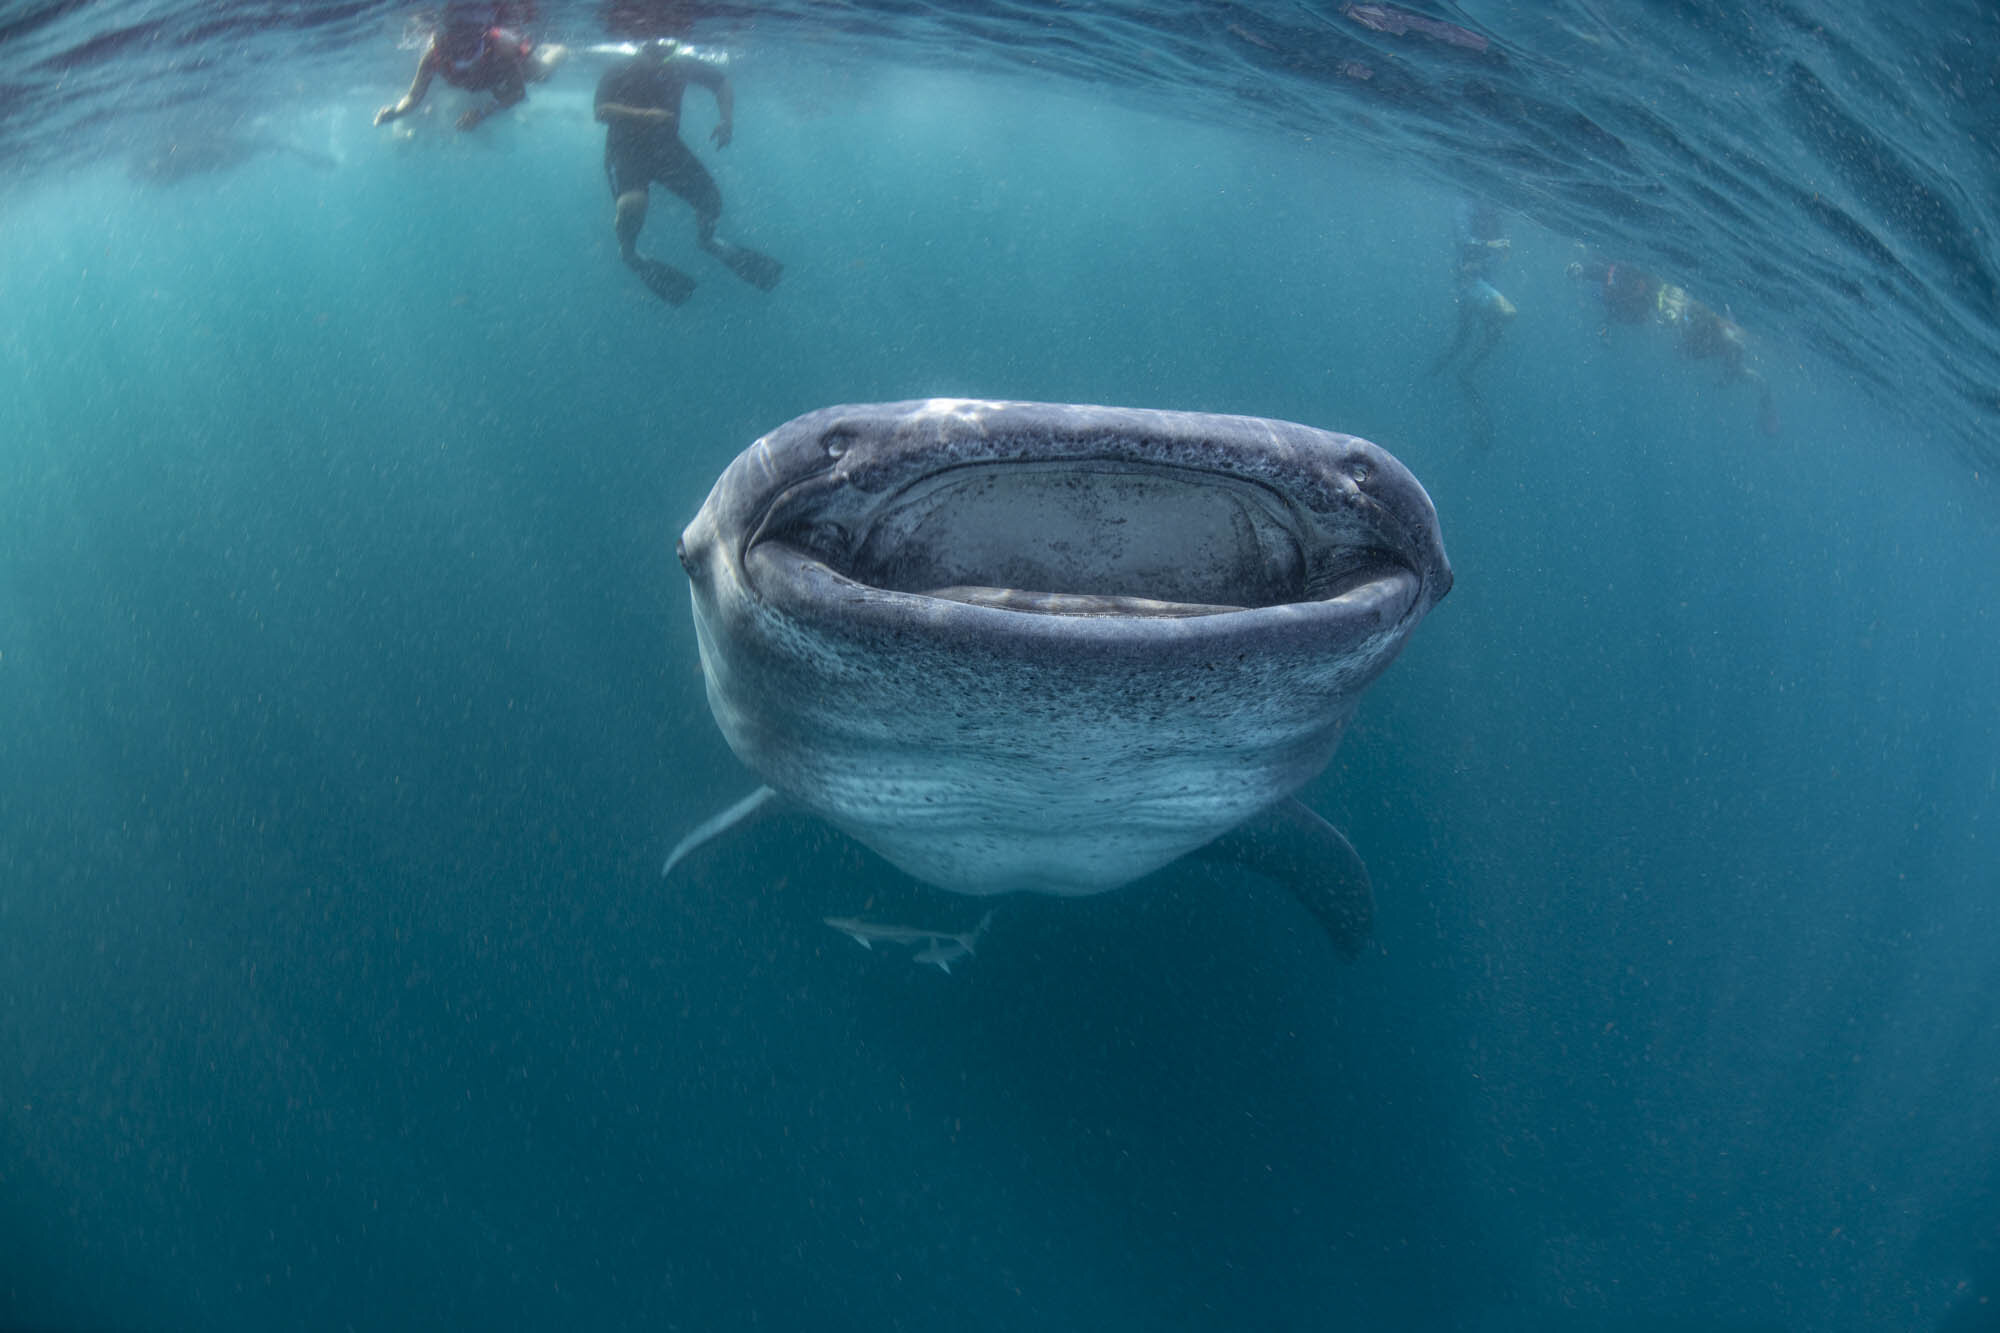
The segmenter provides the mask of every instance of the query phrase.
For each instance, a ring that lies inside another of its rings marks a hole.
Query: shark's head
[[[726,471],[679,545],[699,606],[736,592],[800,623],[920,623],[931,633],[980,639],[1027,635],[1077,644],[1138,646],[1167,632],[1183,643],[1191,630],[1220,636],[1255,629],[1340,650],[1366,639],[1399,640],[1452,586],[1432,501],[1394,457],[1366,440],[1263,419],[1046,404],[932,400],[831,408],[801,417],[756,442]]]
[[[681,539],[710,704],[730,747],[764,780],[928,882],[967,892],[1097,892],[1129,881],[1204,843],[1300,787],[1329,760],[1357,700],[1452,583],[1432,504],[1412,475],[1379,447],[1352,437],[1261,419],[1093,407],[946,400],[830,409],[799,418],[756,442],[730,465]]]

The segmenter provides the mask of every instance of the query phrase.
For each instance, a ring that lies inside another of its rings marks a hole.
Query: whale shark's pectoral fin
[[[753,818],[778,795],[770,786],[761,786],[751,794],[720,813],[701,822],[672,849],[662,867],[661,876],[666,877],[687,854],[726,831]]]
[[[1373,912],[1372,891],[1366,867],[1343,833],[1295,799],[1286,798],[1193,854],[1202,859],[1250,870],[1283,883],[1322,926],[1343,959],[1358,958],[1370,931]]]

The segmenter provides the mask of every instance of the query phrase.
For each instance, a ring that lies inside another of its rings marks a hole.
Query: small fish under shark
[[[935,966],[949,975],[952,964],[975,955],[978,941],[989,928],[994,914],[988,910],[973,931],[957,933],[945,932],[898,925],[868,922],[856,918],[831,916],[823,918],[825,924],[849,936],[864,948],[871,949],[878,942],[918,946],[913,953],[913,962]]]
[[[830,822],[914,877],[960,895],[1104,893],[1189,855],[1278,880],[1312,913],[1342,956],[1357,956],[1370,930],[1374,901],[1365,866],[1342,834],[1292,796],[1327,765],[1364,689],[1385,670],[1454,581],[1430,498],[1401,462],[1365,439],[1259,418],[1090,406],[942,399],[829,408],[800,417],[756,441],[725,470],[679,542],[711,710],[731,749],[766,785],[682,839],[662,873],[711,837],[782,800]],[[931,942],[918,958],[945,966],[964,937],[837,919],[859,941]]]

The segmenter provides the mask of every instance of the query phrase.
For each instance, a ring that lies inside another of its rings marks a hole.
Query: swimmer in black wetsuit
[[[614,66],[600,81],[595,98],[595,117],[607,126],[605,166],[616,204],[615,227],[622,258],[657,297],[676,306],[689,299],[695,281],[681,270],[638,253],[635,243],[647,217],[650,184],[655,181],[687,201],[695,210],[698,243],[749,284],[769,292],[782,276],[783,264],[768,255],[719,239],[715,232],[724,203],[712,176],[678,136],[682,97],[689,82],[701,83],[715,95],[720,118],[712,136],[718,148],[729,145],[733,128],[733,96],[726,76],[718,66],[672,40],[661,39],[643,44],[636,54]]]
[[[434,76],[468,92],[492,92],[494,101],[468,108],[457,121],[459,130],[470,130],[493,113],[524,101],[527,82],[545,80],[567,54],[566,48],[556,44],[538,45],[511,29],[500,26],[500,13],[497,5],[476,3],[448,5],[442,23],[426,46],[411,87],[399,101],[379,109],[373,121],[378,126],[406,116],[422,102]]]

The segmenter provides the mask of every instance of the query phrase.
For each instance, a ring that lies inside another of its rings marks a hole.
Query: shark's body
[[[871,949],[877,943],[906,944],[910,945],[927,944],[934,940],[945,937],[947,933],[915,927],[865,921],[859,918],[829,916],[823,918],[824,924],[848,936],[864,948]]]
[[[755,443],[726,470],[681,541],[712,712],[735,753],[773,789],[846,831],[915,877],[955,892],[1089,894],[1119,887],[1252,821],[1278,821],[1251,861],[1285,876],[1320,842],[1354,860],[1340,835],[1285,799],[1326,765],[1361,694],[1452,582],[1429,497],[1398,461],[1365,440],[1262,419],[1077,406],[935,400],[829,409],[797,419]],[[1337,935],[1353,926],[1353,902],[1333,908],[1309,902]]]

